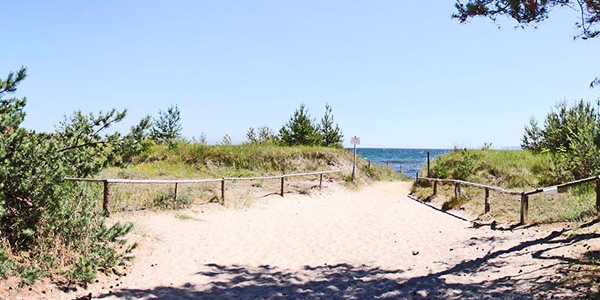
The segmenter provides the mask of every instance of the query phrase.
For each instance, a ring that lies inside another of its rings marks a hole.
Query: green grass
[[[546,154],[536,154],[526,151],[476,150],[456,150],[433,161],[431,166],[432,172],[431,177],[459,179],[519,191],[526,191],[541,187],[549,186],[561,183],[551,156]],[[595,206],[595,195],[592,183],[571,188],[564,192],[557,195],[548,195],[538,194],[530,196],[528,222],[536,224],[584,221],[596,215]],[[412,193],[422,199],[435,202],[445,209],[463,208],[475,216],[482,216],[484,212],[484,193],[483,189],[461,186],[461,200],[454,199],[454,186],[438,184],[438,192],[436,196],[432,195],[432,184],[422,181],[418,186],[413,186]],[[515,223],[519,221],[520,213],[520,196],[503,194],[490,190],[491,217],[501,222]],[[426,173],[425,169],[422,174]]]
[[[234,177],[247,177],[309,172],[341,169],[341,173],[324,175],[324,184],[327,185],[327,180],[334,180],[351,189],[361,185],[380,180],[390,181],[407,179],[389,168],[368,165],[364,159],[358,157],[356,179],[353,183],[351,177],[353,153],[345,149],[300,146],[296,147],[277,146],[270,144],[248,144],[224,146],[213,146],[181,143],[170,147],[166,145],[154,145],[145,152],[134,158],[131,164],[124,168],[107,168],[100,174],[100,178],[148,179],[192,179]],[[112,185],[112,210],[117,211],[126,211],[148,209],[177,209],[187,207],[193,203],[219,202],[221,197],[220,182],[215,183],[179,184],[177,202],[174,201],[174,185],[138,185],[116,184]],[[226,205],[233,207],[245,207],[253,203],[253,199],[280,192],[280,184],[279,180],[261,180],[263,181],[240,182],[226,181]],[[318,176],[307,176],[300,179],[290,178],[286,182],[286,192],[310,194],[318,183]],[[94,183],[83,183],[92,191],[100,201],[102,197],[102,186]],[[298,183],[301,181],[309,181],[309,183]]]

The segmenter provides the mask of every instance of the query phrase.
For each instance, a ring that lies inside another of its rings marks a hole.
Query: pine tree
[[[522,138],[522,142],[521,147],[526,150],[530,150],[534,152],[539,152],[542,150],[542,146],[543,138],[541,129],[539,128],[537,120],[532,117],[530,120],[529,126],[525,126],[525,132]]]
[[[343,140],[343,135],[340,130],[338,124],[334,124],[334,120],[331,107],[329,104],[326,104],[325,109],[325,113],[322,119],[321,118],[320,131],[323,145],[327,147],[337,147],[341,148]]]
[[[318,126],[314,125],[314,121],[312,121],[304,104],[302,103],[299,108],[290,119],[288,123],[281,128],[279,132],[279,138],[282,144],[290,146],[305,145],[313,146],[322,144]]]
[[[221,145],[226,145],[224,146],[232,145],[232,142],[231,137],[227,134],[226,133],[221,142]]]
[[[177,105],[172,105],[165,111],[160,110],[158,118],[154,119],[150,134],[151,139],[152,139],[158,143],[174,143],[181,139],[181,133],[182,129],[181,122],[180,111]]]

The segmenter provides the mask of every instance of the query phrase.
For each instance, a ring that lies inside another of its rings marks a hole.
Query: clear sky
[[[178,104],[182,112],[183,134],[189,138],[205,133],[211,143],[229,134],[235,143],[243,141],[248,128],[266,125],[278,131],[303,101],[315,119],[323,115],[325,103],[329,103],[349,145],[350,136],[361,136],[361,147],[406,147],[427,148],[478,147],[487,141],[498,147],[519,145],[524,127],[532,116],[542,120],[558,100],[597,100],[600,92],[589,88],[589,83],[600,74],[600,40],[574,40],[576,12],[556,9],[547,21],[536,28],[518,29],[507,19],[495,25],[486,19],[477,19],[464,26],[452,18],[454,0],[302,1],[230,1],[226,0],[202,1],[6,1],[2,3],[2,45],[0,49],[0,77],[27,65],[30,77],[20,85],[17,95],[28,97],[26,127],[50,132],[64,115],[78,109],[87,112],[127,107],[129,115],[121,127],[124,131],[145,115],[153,115],[172,104]]]

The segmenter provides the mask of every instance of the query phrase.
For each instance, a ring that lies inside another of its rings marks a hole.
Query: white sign
[[[543,191],[544,194],[558,194],[558,190],[557,186],[553,186],[553,187],[544,188]]]
[[[358,145],[360,145],[360,137],[357,137],[355,136],[351,138],[351,144]]]

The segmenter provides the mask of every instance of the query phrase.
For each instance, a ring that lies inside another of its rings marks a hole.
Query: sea
[[[431,161],[444,154],[452,151],[452,149],[416,149],[394,148],[359,148],[357,150],[357,154],[374,164],[391,168],[398,173],[402,173],[411,178],[415,178],[417,173],[420,172],[427,163],[427,155],[429,152]]]

